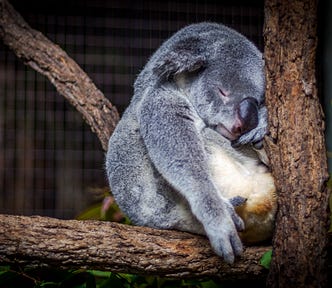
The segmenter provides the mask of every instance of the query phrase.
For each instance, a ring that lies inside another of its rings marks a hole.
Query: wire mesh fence
[[[96,136],[92,133],[77,111],[66,102],[47,79],[21,63],[7,47],[0,43],[0,213],[35,214],[67,218],[73,217],[80,211],[95,201],[94,191],[107,185],[104,169],[104,154]],[[108,99],[122,112],[128,104],[132,95],[134,79],[155,49],[167,38],[177,30],[193,22],[208,21],[223,23],[241,32],[258,45],[262,50],[263,1],[219,1],[130,1],[126,0],[118,1],[87,0],[83,1],[17,1],[10,1],[32,28],[40,31],[50,39],[64,49],[87,73]]]

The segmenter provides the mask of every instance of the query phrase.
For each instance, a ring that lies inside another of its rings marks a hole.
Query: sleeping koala
[[[263,241],[271,236],[276,208],[274,180],[254,147],[261,146],[262,140],[267,130],[267,111],[264,105],[264,92],[265,86],[262,55],[252,43],[239,33],[222,25],[213,23],[200,23],[188,26],[177,32],[158,49],[138,76],[134,86],[134,96],[109,141],[109,147],[106,157],[106,169],[112,192],[121,209],[135,224],[164,229],[174,229],[207,235],[215,252],[227,262],[232,264],[236,255],[240,255],[243,249],[241,239],[248,243]]]

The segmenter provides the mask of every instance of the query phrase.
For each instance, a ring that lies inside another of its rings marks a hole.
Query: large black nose
[[[240,102],[236,108],[236,119],[232,128],[231,132],[235,135],[236,135],[240,136],[253,129],[258,126],[258,104],[257,100],[251,97],[247,97]]]

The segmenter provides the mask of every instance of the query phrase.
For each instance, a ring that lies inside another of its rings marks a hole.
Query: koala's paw
[[[241,255],[243,251],[243,246],[238,234],[237,231],[241,231],[244,230],[244,224],[242,220],[236,213],[234,209],[230,203],[227,203],[227,213],[223,213],[224,215],[217,221],[213,225],[206,227],[206,232],[209,239],[212,247],[216,253],[223,258],[226,263],[233,264],[235,257]]]
[[[241,196],[235,196],[237,197],[233,197],[229,199],[230,203],[235,207],[241,206],[241,205],[245,204],[245,203],[247,200],[248,199]]]
[[[252,130],[245,134],[244,134],[239,138],[231,142],[232,147],[236,148],[242,145],[245,145],[251,143],[257,148],[262,147],[262,145],[264,137],[265,136],[267,131],[265,127],[263,128],[257,128]]]

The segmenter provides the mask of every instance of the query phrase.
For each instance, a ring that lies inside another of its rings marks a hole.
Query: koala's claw
[[[235,140],[232,141],[231,144],[233,148],[237,148],[242,145],[245,145],[251,143],[258,149],[263,146],[263,140],[265,133],[264,135],[265,130],[261,131],[261,129],[255,129],[257,130],[253,130],[248,133],[243,135],[239,138]]]
[[[231,205],[228,207],[228,211],[235,226],[237,231],[242,231],[246,228],[245,227],[244,223],[242,219],[235,211],[232,203],[230,202]],[[238,196],[237,197],[233,197],[235,198],[239,197],[238,200],[243,201],[241,202],[246,201],[246,199],[242,197]],[[234,201],[236,201],[235,199]],[[240,199],[241,198],[243,199]]]
[[[260,140],[254,143],[253,144],[254,148],[259,150],[263,148],[264,143],[263,140]]]
[[[229,199],[230,203],[235,207],[237,207],[243,205],[247,200],[248,199],[241,196],[237,196],[235,197],[231,197],[233,198]]]
[[[230,264],[234,263],[235,257],[241,255],[243,252],[243,246],[241,241],[237,233],[235,232],[236,233],[231,233],[229,234],[229,238],[221,237],[217,239],[210,239],[211,244],[215,252],[224,259],[225,262]],[[223,235],[218,235],[221,236]]]

